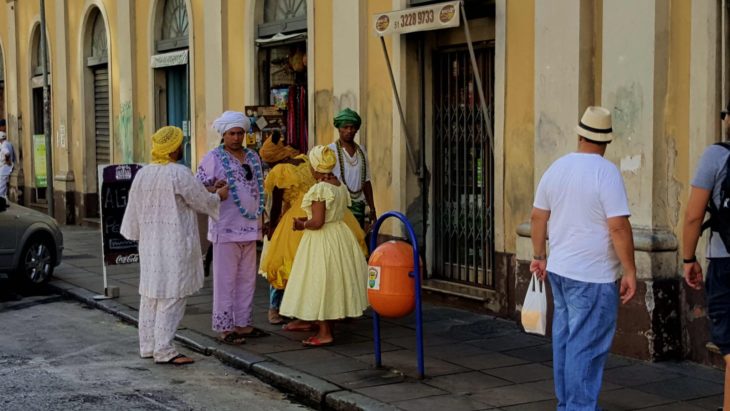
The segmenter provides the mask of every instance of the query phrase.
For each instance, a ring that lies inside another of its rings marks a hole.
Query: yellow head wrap
[[[173,161],[169,156],[179,148],[183,141],[183,133],[180,128],[172,126],[166,126],[159,129],[152,137],[152,148],[151,153],[152,159],[152,163],[157,164],[166,164]]]
[[[337,161],[334,151],[327,146],[319,145],[312,148],[309,153],[310,164],[315,171],[322,173],[330,173],[335,166]]]
[[[259,155],[263,161],[270,164],[294,157],[298,154],[297,150],[284,144],[283,139],[280,139],[277,144],[272,141],[273,137],[269,137],[263,144],[259,151]]]

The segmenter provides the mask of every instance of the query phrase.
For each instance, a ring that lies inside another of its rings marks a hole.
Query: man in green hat
[[[367,232],[370,224],[374,223],[377,217],[373,197],[369,164],[366,150],[355,142],[355,137],[363,122],[357,112],[346,107],[334,117],[334,125],[338,130],[340,139],[328,146],[337,153],[337,163],[333,172],[346,186],[350,194],[352,202],[350,209],[363,229]]]

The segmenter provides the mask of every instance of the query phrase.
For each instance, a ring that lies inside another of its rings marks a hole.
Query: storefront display
[[[262,111],[253,119],[264,140],[274,129],[279,130],[286,139],[287,144],[306,152],[309,146],[308,141],[307,69],[306,42],[297,42],[290,44],[266,45],[259,48],[259,64],[261,76],[259,95],[260,102],[267,105],[266,114]],[[279,113],[275,114],[271,109],[275,109]],[[260,108],[266,106],[250,106]]]

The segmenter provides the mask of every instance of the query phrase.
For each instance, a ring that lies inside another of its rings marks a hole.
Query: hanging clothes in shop
[[[308,151],[308,125],[307,104],[306,89],[302,86],[290,86],[288,96],[287,125],[288,137],[287,139],[289,144],[303,152]]]

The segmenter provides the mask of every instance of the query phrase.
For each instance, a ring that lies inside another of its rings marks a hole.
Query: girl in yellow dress
[[[293,219],[293,229],[305,231],[295,256],[280,309],[280,314],[307,321],[317,321],[318,333],[301,342],[306,346],[321,346],[330,344],[334,341],[330,321],[351,317],[359,317],[368,306],[366,290],[367,274],[367,264],[357,239],[344,220],[347,209],[350,204],[350,196],[346,187],[331,173],[337,161],[335,154],[328,146],[316,146],[310,151],[309,158],[313,175],[317,182],[304,196],[301,206],[307,216]]]
[[[303,197],[316,182],[306,155],[300,155],[296,149],[286,145],[280,135],[276,133],[265,141],[259,152],[262,159],[271,169],[264,183],[265,192],[271,200],[269,240],[262,255],[259,271],[266,276],[270,284],[270,293],[269,322],[276,325],[284,321],[278,312],[282,297],[288,280],[294,258],[303,235],[303,231],[295,231],[291,223],[292,219],[307,217],[306,213],[301,206]],[[364,233],[349,210],[345,215],[346,223],[358,240],[363,252],[367,251]],[[294,331],[308,331],[312,329],[312,324],[301,321],[296,321],[285,325],[285,330]]]

